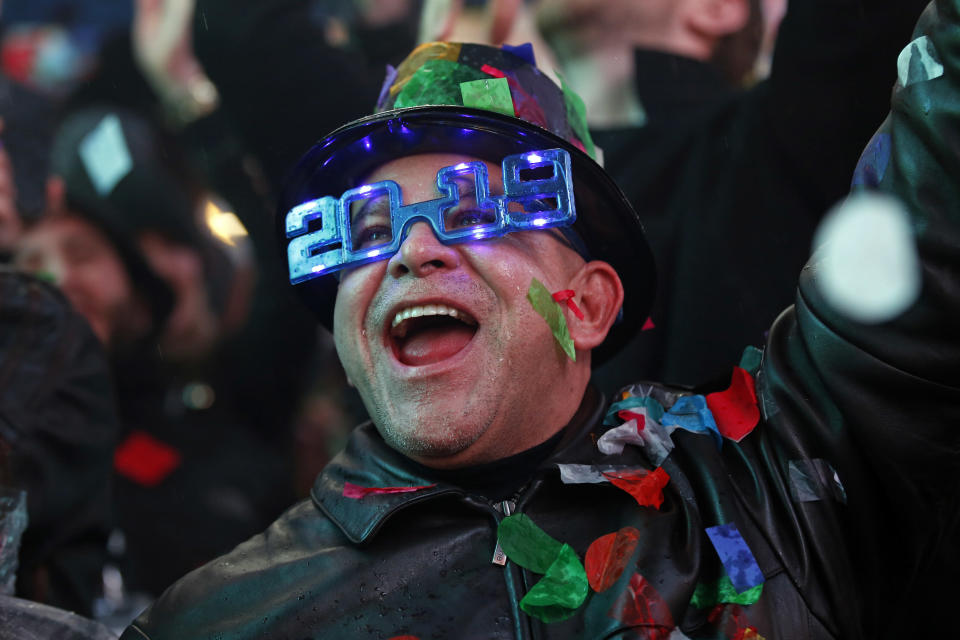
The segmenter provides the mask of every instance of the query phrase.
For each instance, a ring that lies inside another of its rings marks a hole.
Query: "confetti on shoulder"
[[[431,488],[436,486],[436,484],[418,486],[398,487],[365,487],[345,481],[342,495],[347,498],[357,499],[361,499],[369,495],[384,494],[410,493]]]

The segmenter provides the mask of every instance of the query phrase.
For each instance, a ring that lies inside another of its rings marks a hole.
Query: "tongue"
[[[417,331],[400,342],[398,352],[398,359],[403,363],[410,366],[418,366],[438,362],[452,356],[464,348],[474,335],[475,328],[459,324],[450,324],[440,327],[430,327]]]

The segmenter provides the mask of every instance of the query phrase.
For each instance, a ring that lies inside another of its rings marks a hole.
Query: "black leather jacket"
[[[630,496],[609,484],[565,485],[559,479],[557,463],[648,464],[638,449],[628,446],[620,456],[601,456],[593,442],[601,432],[602,401],[590,390],[553,454],[537,468],[512,505],[559,541],[568,543],[581,558],[592,541],[629,524],[640,532],[639,545],[630,562],[666,603],[679,638],[743,638],[748,625],[766,639],[933,637],[952,625],[950,612],[958,569],[960,413],[960,207],[960,101],[956,92],[960,61],[960,0],[938,1],[940,19],[927,14],[930,41],[946,71],[942,77],[895,88],[892,114],[880,133],[891,133],[889,163],[876,148],[861,161],[860,177],[900,196],[914,217],[917,245],[923,265],[923,291],[917,302],[897,319],[870,326],[853,323],[828,307],[816,285],[820,267],[815,258],[802,273],[796,304],[772,325],[757,380],[761,423],[739,443],[726,440],[719,451],[711,437],[675,430],[673,450],[662,466],[671,476],[660,509],[640,507]],[[309,500],[297,504],[264,533],[176,583],[122,638],[393,638],[667,638],[668,627],[624,624],[613,617],[629,584],[623,578],[607,591],[591,594],[573,618],[545,625],[521,612],[517,603],[537,578],[508,562],[505,568],[491,563],[502,507],[429,475],[394,451],[368,425],[357,430],[346,449],[319,477]],[[697,583],[715,581],[723,570],[704,528],[734,521],[766,578],[756,604],[698,608],[690,602]],[[847,498],[800,502],[791,495],[790,462],[825,459],[837,472]],[[343,498],[344,482],[367,486],[436,486],[413,493]]]

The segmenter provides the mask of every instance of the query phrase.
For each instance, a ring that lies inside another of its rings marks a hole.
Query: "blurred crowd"
[[[8,3],[0,14],[0,530],[0,639],[45,617],[90,638],[118,631],[177,578],[262,530],[296,499],[307,495],[314,477],[365,415],[337,360],[332,339],[290,291],[275,219],[275,195],[300,156],[333,128],[372,112],[386,72],[420,42],[443,40],[532,46],[539,64],[583,97],[593,145],[644,221],[658,264],[658,298],[650,318],[628,348],[595,373],[597,384],[609,394],[625,377],[691,384],[727,375],[743,344],[762,343],[764,330],[787,304],[819,219],[847,190],[857,156],[886,113],[898,56],[925,1],[731,0],[136,0],[132,4],[74,0]]]

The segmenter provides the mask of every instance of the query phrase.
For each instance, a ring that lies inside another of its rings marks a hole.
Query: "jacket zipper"
[[[505,517],[512,515],[514,513],[516,506],[516,502],[512,500],[505,500],[493,505],[495,509]],[[506,566],[507,558],[501,546],[498,537],[496,544],[492,560],[491,562],[500,566]]]

